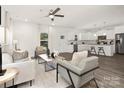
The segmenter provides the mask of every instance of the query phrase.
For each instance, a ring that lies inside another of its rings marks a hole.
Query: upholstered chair
[[[67,82],[74,87],[80,87],[88,82],[92,80],[94,80],[97,86],[97,84],[94,76],[94,72],[98,67],[98,57],[93,56],[89,57],[88,56],[88,51],[84,51],[82,52],[78,52],[74,53],[71,61],[66,61],[68,60],[61,59],[61,57],[57,57],[56,60],[57,64],[56,77],[57,75],[56,80],[58,83],[58,74]]]
[[[35,57],[38,57],[38,55],[43,54],[45,54],[47,50],[46,47],[41,46],[37,46],[39,47],[36,47],[35,53]]]

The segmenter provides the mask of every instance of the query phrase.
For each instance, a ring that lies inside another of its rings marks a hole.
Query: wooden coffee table
[[[0,76],[0,84],[4,84],[5,89],[6,88],[6,84],[7,82],[12,80],[13,87],[14,85],[14,79],[17,75],[19,72],[17,68],[7,68],[5,74],[2,76]]]
[[[45,65],[45,72],[46,72],[56,69],[56,64],[52,58],[47,56],[47,54],[43,54],[39,55],[39,58],[43,59],[45,61],[43,62]]]

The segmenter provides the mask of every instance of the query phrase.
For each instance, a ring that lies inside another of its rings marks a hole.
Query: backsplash
[[[69,40],[68,43],[70,45],[72,45],[77,43],[78,45],[85,44],[94,44],[92,45],[97,44],[105,45],[103,44],[112,45],[114,44],[114,39],[107,39],[105,40],[98,40],[100,41],[96,40],[77,40],[79,41]]]

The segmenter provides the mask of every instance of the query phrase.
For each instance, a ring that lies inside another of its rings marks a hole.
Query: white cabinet
[[[98,47],[103,47],[104,51],[106,56],[113,56],[114,52],[113,51],[114,46],[112,45],[96,45],[93,47],[95,47],[97,54],[98,52]],[[102,55],[102,54],[101,53],[101,55]]]
[[[114,45],[89,45],[83,44],[85,45],[78,45],[78,51],[90,50],[90,49],[92,46],[95,47],[96,52],[98,55],[98,47],[103,47],[103,48],[105,52],[106,56],[113,56],[114,54]],[[101,55],[102,55],[102,54],[101,53]]]

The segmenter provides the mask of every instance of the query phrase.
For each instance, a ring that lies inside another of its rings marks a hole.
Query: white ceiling
[[[56,9],[58,7],[62,8],[60,9],[62,10],[57,13],[59,14],[63,14],[66,16],[63,18],[55,18],[54,24],[59,26],[72,27],[78,28],[89,27],[89,26],[91,27],[101,25],[105,25],[102,23],[106,22],[106,24],[110,24],[114,23],[123,22],[124,20],[124,6],[110,6],[86,5],[68,5],[60,6],[54,5],[56,6],[50,5],[52,6],[48,5],[29,5],[25,6],[21,5],[6,5],[8,6],[3,6],[10,14],[13,19],[16,20],[25,20],[26,17],[28,20],[29,21],[40,24],[51,25],[51,21],[50,18],[46,17],[43,16],[45,16],[49,13],[50,9]],[[42,10],[40,13],[40,9]]]

